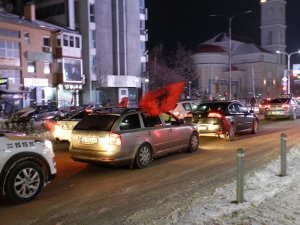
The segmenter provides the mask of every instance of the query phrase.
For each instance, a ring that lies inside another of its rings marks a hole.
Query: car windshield
[[[84,117],[74,128],[74,130],[91,130],[106,131],[110,131],[112,127],[115,122],[119,117],[118,115],[91,115]]]
[[[201,113],[215,111],[223,111],[225,110],[227,105],[229,104],[224,102],[224,103],[220,102],[222,103],[205,103],[201,104],[197,107],[197,111],[199,111]]]
[[[276,99],[272,99],[271,102],[271,103],[276,104],[280,104],[289,103],[289,98],[274,98]]]

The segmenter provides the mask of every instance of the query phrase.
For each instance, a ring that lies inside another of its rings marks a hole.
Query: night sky
[[[228,32],[228,20],[224,17],[211,17],[208,15],[215,14],[224,15],[229,17],[232,15],[252,9],[252,13],[235,17],[232,21],[232,34],[238,35],[252,39],[254,43],[260,44],[260,0],[146,0],[146,6],[148,9],[148,20],[146,23],[149,37],[148,46],[150,50],[159,43],[163,44],[164,48],[170,50],[175,50],[178,43],[190,49],[222,32]],[[300,50],[300,0],[287,0],[286,10],[287,38],[287,53]],[[300,62],[300,57],[294,55],[290,61],[296,60]]]

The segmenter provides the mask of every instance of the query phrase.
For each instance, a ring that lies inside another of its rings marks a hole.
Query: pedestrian
[[[255,96],[252,96],[250,100],[250,106],[251,108],[249,109],[254,110],[255,108],[256,100]]]

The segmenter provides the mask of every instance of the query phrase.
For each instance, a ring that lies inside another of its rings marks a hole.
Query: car
[[[284,94],[280,96],[282,97],[278,97],[271,99],[271,100],[267,107],[265,108],[264,115],[265,120],[287,118],[291,120],[296,120],[296,118],[300,116],[300,105],[297,99],[291,95],[285,94]]]
[[[121,108],[117,109],[113,109],[109,112],[98,112],[90,114],[79,121],[72,131],[71,140],[69,151],[73,160],[78,161],[92,163],[120,165],[130,165],[131,168],[146,168],[154,159],[170,153],[183,151],[192,152],[197,151],[199,143],[199,134],[195,125],[190,124],[186,124],[171,113],[167,112],[157,116],[150,116],[145,112],[138,110],[140,109]]]
[[[222,138],[231,141],[235,139],[237,134],[248,133],[257,134],[259,127],[259,121],[257,116],[253,110],[249,110],[243,103],[237,100],[225,100],[223,101],[215,101],[207,102],[199,104],[196,110],[188,114],[185,119],[187,123],[195,124],[198,128],[200,136],[210,136]]]
[[[185,101],[180,101],[176,103],[176,105],[174,109],[169,112],[173,113],[176,116],[181,119],[185,119],[183,118],[190,112],[196,109],[198,105],[196,101],[192,100],[183,100]]]
[[[82,110],[71,116],[67,118],[55,121],[54,124],[55,122],[53,133],[53,137],[56,142],[70,142],[71,140],[71,134],[72,130],[77,123],[84,117],[93,112],[105,110],[107,110],[107,108],[102,107],[104,108],[90,109],[90,108]]]
[[[43,188],[48,183],[56,177],[56,169],[55,154],[54,154],[51,141],[34,138],[27,136],[24,134],[13,132],[6,132],[1,129],[0,138],[0,190],[3,196],[15,203],[25,203],[34,199],[39,195]]]
[[[22,109],[13,114],[10,118],[10,122],[32,122],[39,121],[50,120],[56,117],[56,115],[57,117],[59,112],[57,107],[53,105],[38,105],[34,106],[30,106]]]
[[[261,115],[263,115],[265,110],[265,109],[270,107],[270,104],[271,98],[265,98],[261,100],[259,104],[259,112],[257,112]]]

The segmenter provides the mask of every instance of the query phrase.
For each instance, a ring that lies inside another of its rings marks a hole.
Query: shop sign
[[[0,78],[0,85],[7,85],[8,83],[8,78]]]
[[[82,88],[82,84],[63,84],[63,89],[68,90],[82,90],[83,86]]]

